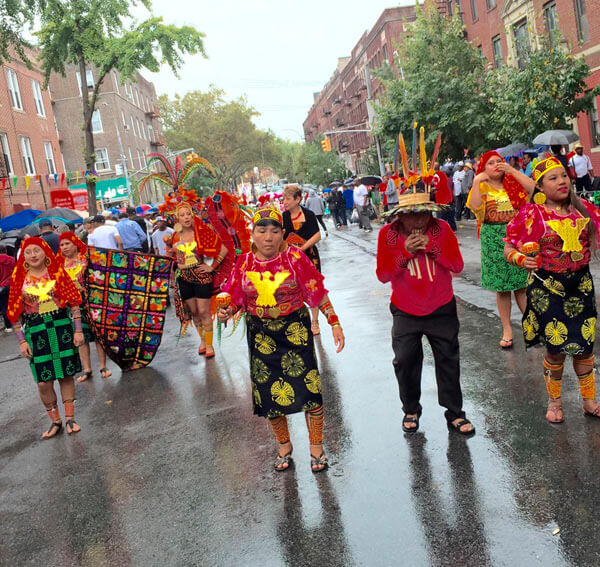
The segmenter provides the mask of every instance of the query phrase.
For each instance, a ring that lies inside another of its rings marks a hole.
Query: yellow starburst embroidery
[[[579,239],[581,234],[589,222],[590,218],[577,218],[574,226],[570,218],[559,220],[547,220],[546,223],[552,230],[554,230],[563,241],[562,252],[577,252],[582,250],[583,246]]]
[[[304,373],[305,369],[305,365],[301,357],[297,353],[293,352],[287,352],[282,358],[281,363],[284,373],[291,377],[299,377]]]
[[[271,392],[272,400],[276,403],[281,406],[289,406],[294,402],[295,398],[295,393],[291,385],[281,378],[274,382],[271,387]]]
[[[253,382],[252,384],[252,392],[255,405],[259,406],[260,407],[262,406],[262,402],[260,394],[257,387]]]
[[[522,324],[526,340],[530,341],[534,339],[539,329],[539,324],[535,315],[533,311],[530,310],[527,316],[524,320]]]
[[[251,363],[251,377],[258,383],[263,383],[267,381],[270,376],[270,372],[267,366],[263,361],[258,358],[254,357]]]
[[[321,393],[321,378],[317,370],[312,369],[307,375],[304,380],[307,388],[311,393],[316,394]]]
[[[581,330],[582,335],[585,340],[590,344],[595,340],[595,330],[596,320],[595,316],[590,318],[586,319],[582,325]]]
[[[272,307],[277,305],[275,294],[280,285],[290,276],[290,272],[284,271],[273,274],[268,271],[262,273],[249,271],[245,273],[248,279],[254,286],[258,294],[256,301],[256,305],[267,307]]]
[[[288,341],[295,345],[307,345],[308,339],[308,330],[303,324],[298,322],[295,322],[290,324],[286,331],[286,336]]]
[[[583,294],[587,296],[593,289],[593,282],[591,277],[587,274],[582,278],[582,279],[578,287],[578,290],[582,292]]]
[[[270,337],[262,333],[260,333],[255,336],[255,346],[259,352],[266,355],[271,354],[276,351],[276,344],[274,340]]]
[[[556,346],[563,344],[567,338],[568,331],[566,326],[555,318],[552,322],[548,323],[545,328],[545,335],[546,339],[551,345]]]

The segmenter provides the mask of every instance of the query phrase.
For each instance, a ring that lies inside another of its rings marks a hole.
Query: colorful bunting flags
[[[30,176],[25,176],[25,180],[26,192],[28,192],[30,183]]]

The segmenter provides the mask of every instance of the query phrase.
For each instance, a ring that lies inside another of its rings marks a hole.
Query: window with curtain
[[[494,62],[494,67],[498,68],[502,67],[504,63],[503,57],[501,40],[500,35],[492,37],[492,43]]]
[[[42,117],[46,117],[45,111],[40,83],[37,80],[33,79],[31,81],[33,96],[37,114]]]
[[[526,66],[530,52],[530,44],[527,27],[527,19],[525,18],[517,22],[513,27],[513,35],[518,69],[522,69]]]
[[[586,4],[586,0],[574,0],[574,5],[577,27],[578,40],[581,42],[586,42],[589,38],[589,33],[587,15]]]
[[[45,141],[47,142],[43,142],[44,149],[46,160],[48,172],[50,174],[56,173],[56,170],[54,158],[52,146],[51,142]]]
[[[12,108],[19,110],[23,110],[22,100],[18,82],[17,73],[11,69],[7,69],[6,71],[7,81],[11,100]]]
[[[98,148],[95,150],[96,158],[95,163],[95,167],[96,171],[104,171],[110,169],[110,163],[107,148]]]
[[[92,115],[92,132],[95,133],[99,133],[103,132],[103,127],[101,118],[99,110],[95,110]]]
[[[5,172],[9,175],[14,175],[14,170],[8,142],[8,138],[6,133],[0,132],[0,148],[4,159],[4,163],[7,171]]]
[[[29,137],[21,137],[20,139],[22,155],[23,156],[24,168],[27,175],[35,175],[35,167],[32,152],[30,141]]]

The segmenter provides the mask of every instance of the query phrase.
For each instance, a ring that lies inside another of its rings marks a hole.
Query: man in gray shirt
[[[395,184],[389,173],[383,175],[383,180],[387,185],[385,193],[387,200],[387,204],[384,208],[386,211],[394,208],[398,203],[398,192]]]
[[[474,176],[473,165],[467,161],[464,167],[465,174],[461,182],[461,203],[462,207],[461,211],[456,211],[457,215],[456,217],[458,221],[464,213],[464,219],[473,218],[470,210],[466,206],[467,198],[473,184]]]

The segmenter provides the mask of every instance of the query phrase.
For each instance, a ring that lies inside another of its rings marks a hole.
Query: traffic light
[[[325,152],[331,152],[332,148],[330,140],[328,137],[325,137],[321,142],[322,151]]]

